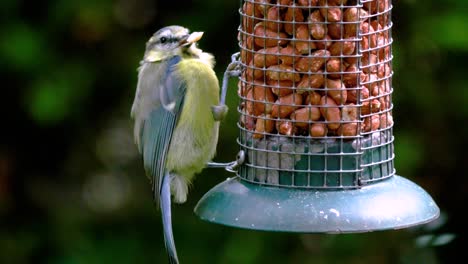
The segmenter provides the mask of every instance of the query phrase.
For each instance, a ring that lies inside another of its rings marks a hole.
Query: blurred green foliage
[[[3,0],[0,4],[0,67],[3,83],[0,103],[3,115],[0,155],[0,263],[54,263],[58,264],[105,263],[166,263],[159,216],[152,204],[149,186],[133,143],[129,112],[136,84],[136,69],[143,52],[145,41],[155,30],[165,25],[178,24],[206,32],[199,46],[217,56],[216,72],[221,75],[232,53],[237,51],[238,1],[195,0],[177,1],[128,0],[82,1],[53,0],[33,2],[27,1]],[[199,198],[213,186],[231,175],[221,170],[205,171],[196,179],[187,204],[174,207],[174,230],[181,262],[186,263],[446,263],[459,252],[456,247],[462,244],[463,222],[460,217],[460,204],[467,199],[465,188],[467,182],[461,166],[467,162],[465,153],[468,110],[467,68],[468,52],[468,1],[400,0],[393,3],[394,70],[395,160],[397,173],[416,181],[433,196],[446,216],[433,228],[426,227],[353,235],[303,235],[246,231],[204,223],[191,212]],[[232,111],[222,126],[217,161],[231,161],[237,151],[236,83],[232,80],[227,102]]]

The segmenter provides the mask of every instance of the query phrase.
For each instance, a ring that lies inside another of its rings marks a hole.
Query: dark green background
[[[66,0],[32,1],[2,0],[0,6],[1,135],[0,140],[0,263],[47,263],[66,264],[97,263],[166,263],[160,218],[151,201],[151,191],[133,142],[129,114],[136,84],[136,69],[144,51],[144,43],[153,32],[164,25],[179,24],[206,33],[200,43],[201,48],[216,55],[217,63],[216,71],[221,76],[231,54],[237,51],[238,1],[200,0],[195,1],[101,0],[70,1]],[[207,170],[195,180],[188,203],[173,208],[175,238],[181,263],[450,263],[454,259],[463,260],[462,242],[466,240],[464,212],[467,199],[466,159],[468,102],[467,78],[468,44],[468,1],[403,0],[394,2],[394,103],[396,168],[398,174],[408,178],[425,188],[435,199],[442,211],[441,219],[429,225],[404,230],[352,235],[303,235],[246,231],[201,222],[191,211],[202,195],[217,183],[232,175],[220,170]],[[222,126],[217,161],[231,161],[236,153],[236,86],[233,81],[229,94],[230,115]]]

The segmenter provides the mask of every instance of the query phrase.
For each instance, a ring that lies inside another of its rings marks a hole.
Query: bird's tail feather
[[[163,178],[162,184],[160,192],[160,205],[163,225],[163,229],[165,245],[169,258],[169,262],[172,264],[177,264],[179,263],[176,250],[173,234],[172,228],[171,211],[171,199],[170,184],[171,180],[168,172],[166,172]]]

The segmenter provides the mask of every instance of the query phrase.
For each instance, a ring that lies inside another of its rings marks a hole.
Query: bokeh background
[[[163,26],[177,24],[206,33],[200,44],[201,48],[215,54],[220,78],[232,53],[237,51],[238,1],[198,0],[184,1],[128,0],[60,0],[38,1],[0,0],[0,70],[1,76],[0,111],[1,115],[0,160],[0,263],[52,263],[56,264],[131,263],[166,263],[160,218],[152,203],[150,187],[132,139],[132,125],[129,114],[136,86],[136,69],[144,51],[144,43],[153,32]],[[180,259],[184,263],[442,263],[463,262],[463,244],[466,240],[466,218],[462,217],[466,209],[468,182],[463,164],[467,165],[468,105],[467,75],[468,69],[468,1],[401,0],[394,2],[394,103],[396,168],[398,174],[413,180],[429,192],[441,208],[442,214],[438,220],[429,224],[404,230],[347,235],[305,235],[248,231],[202,222],[193,213],[194,205],[209,189],[231,175],[221,170],[205,170],[195,181],[187,203],[173,208],[174,230]],[[217,161],[232,161],[236,153],[236,84],[232,81],[228,97],[231,113],[222,126]]]

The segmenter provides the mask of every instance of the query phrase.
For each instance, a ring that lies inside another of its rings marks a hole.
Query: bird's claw
[[[222,121],[226,116],[228,111],[228,107],[227,106],[223,104],[218,104],[220,105],[215,105],[211,106],[212,114],[215,121]]]
[[[212,112],[214,120],[219,121],[223,120],[227,114],[228,108],[225,103],[226,93],[227,95],[228,82],[230,77],[240,77],[242,70],[242,65],[240,61],[239,62],[240,53],[238,52],[231,56],[231,61],[224,73],[224,76],[221,88],[220,104],[212,106]]]
[[[242,71],[239,69],[235,69],[233,70],[227,72],[227,73],[229,76],[230,77],[237,77],[241,76]]]
[[[227,171],[235,173],[237,171],[238,167],[244,163],[245,159],[245,152],[242,150],[237,154],[236,159],[237,160],[227,163],[222,163],[212,162],[208,162],[206,165],[207,168],[223,168]]]
[[[234,53],[231,57],[231,62],[228,66],[226,70],[226,74],[230,77],[238,77],[241,75],[242,69],[242,65],[240,61],[239,60],[240,52],[236,52],[238,53]]]

